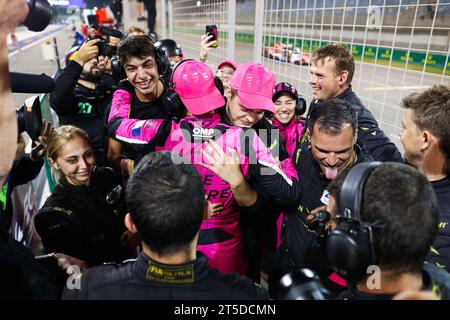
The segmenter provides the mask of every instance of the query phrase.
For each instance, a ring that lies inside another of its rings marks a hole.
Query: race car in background
[[[275,43],[273,47],[266,47],[264,51],[264,57],[282,62],[286,62],[298,65],[307,65],[310,63],[311,53],[302,53],[298,47],[295,47],[291,44],[286,45],[278,42],[279,43]]]
[[[294,47],[290,52],[289,58],[289,62],[294,64],[301,65],[310,65],[311,55],[310,53],[302,53],[300,49],[296,47]]]
[[[288,54],[286,45],[285,45],[281,43],[275,43],[273,47],[266,47],[264,51],[264,56],[267,58],[284,62],[286,62],[286,58]]]

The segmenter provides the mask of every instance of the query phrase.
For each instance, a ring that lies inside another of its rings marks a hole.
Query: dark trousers
[[[123,9],[122,0],[113,0],[111,4],[110,3],[110,8],[113,13],[115,18],[116,18],[118,24],[121,24],[122,22]]]
[[[143,0],[144,5],[146,10],[147,10],[147,26],[149,30],[149,32],[154,32],[155,25],[156,19],[156,0]]]

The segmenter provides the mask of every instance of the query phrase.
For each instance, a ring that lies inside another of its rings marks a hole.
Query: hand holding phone
[[[214,42],[210,46],[215,48],[216,47],[219,45],[218,40],[218,30],[216,25],[207,25],[205,29],[206,32],[205,32],[207,36],[213,35],[211,36],[213,36],[209,42],[209,43]]]

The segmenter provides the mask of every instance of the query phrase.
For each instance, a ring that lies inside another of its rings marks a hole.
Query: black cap
[[[298,98],[298,93],[296,88],[292,85],[286,82],[281,82],[277,84],[276,83],[274,90],[273,96],[272,97],[272,101],[275,102],[281,94],[282,93],[286,93],[290,94],[296,101]]]

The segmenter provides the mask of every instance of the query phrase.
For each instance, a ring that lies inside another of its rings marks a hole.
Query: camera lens
[[[45,0],[29,0],[28,3],[29,9],[29,13],[26,19],[23,24],[31,31],[35,31],[36,32],[44,30],[48,25],[52,16],[52,12],[51,5]]]

